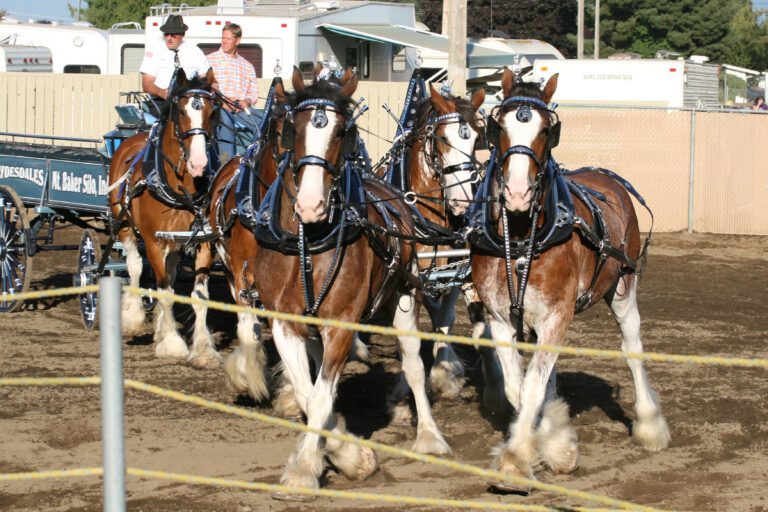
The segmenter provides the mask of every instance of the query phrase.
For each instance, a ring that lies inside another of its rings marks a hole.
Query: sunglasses
[[[166,33],[162,35],[167,38],[168,37],[174,38],[183,36],[181,35],[183,34],[172,34]]]

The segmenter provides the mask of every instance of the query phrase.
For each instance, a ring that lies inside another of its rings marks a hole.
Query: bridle
[[[425,154],[429,163],[430,167],[434,172],[434,177],[442,182],[444,177],[462,171],[471,171],[472,177],[468,182],[474,184],[479,181],[478,163],[475,159],[473,154],[467,154],[454,146],[445,138],[436,134],[440,127],[451,124],[459,124],[459,136],[465,140],[469,139],[471,135],[470,130],[472,129],[468,123],[458,111],[445,114],[430,118],[428,122],[423,129],[423,136],[431,147],[429,151],[426,150],[427,143],[425,146]],[[450,166],[443,167],[440,161],[442,155],[436,150],[437,142],[441,142],[464,154],[468,159],[464,161]]]
[[[215,100],[215,93],[202,89],[189,89],[180,94],[174,95],[172,100],[171,113],[171,118],[174,123],[176,139],[185,161],[189,158],[184,141],[189,138],[196,135],[202,135],[205,139],[206,143],[206,147],[210,145],[213,137],[211,132],[212,124],[207,130],[203,127],[195,128],[182,132],[180,128],[180,100],[184,98],[190,99],[191,107],[195,110],[203,110],[205,101],[210,101],[212,104]]]
[[[309,165],[321,166],[332,178],[332,182],[329,188],[327,203],[333,213],[332,201],[333,192],[338,189],[342,174],[342,169],[322,155],[307,154],[295,161],[295,115],[301,112],[312,111],[310,121],[314,127],[320,129],[326,127],[328,123],[327,111],[333,112],[343,117],[343,128],[337,136],[343,139],[340,154],[342,162],[349,158],[354,158],[358,147],[358,134],[355,120],[350,111],[341,107],[333,101],[323,98],[311,98],[301,102],[293,108],[289,106],[285,107],[286,114],[281,135],[281,145],[291,153],[289,166],[292,170],[295,191],[299,190],[298,176],[302,167]],[[296,197],[291,197],[292,202],[296,201]]]
[[[496,107],[487,120],[486,131],[489,143],[495,147],[500,149],[500,135],[501,129],[498,122],[502,109],[508,109],[505,115],[517,106],[516,118],[521,122],[529,122],[532,118],[531,107],[541,112],[546,112],[549,123],[545,131],[547,137],[542,160],[529,145],[515,145],[510,147],[501,155],[495,153],[497,171],[496,178],[500,187],[499,194],[499,202],[503,204],[501,197],[504,188],[502,168],[505,161],[514,154],[521,154],[526,156],[534,162],[537,170],[532,189],[532,196],[531,207],[538,203],[543,177],[550,158],[551,150],[559,144],[560,131],[561,125],[558,114],[543,101],[537,98],[522,96],[512,96],[504,99],[502,103]]]

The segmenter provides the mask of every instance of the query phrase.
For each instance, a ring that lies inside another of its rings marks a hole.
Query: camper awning
[[[321,23],[317,27],[343,36],[375,42],[388,43],[448,54],[449,48],[447,36],[437,34],[399,25],[355,24],[341,24]],[[467,68],[499,67],[512,64],[514,53],[498,50],[467,41]]]

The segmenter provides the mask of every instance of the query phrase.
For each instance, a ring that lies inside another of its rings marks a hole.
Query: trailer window
[[[124,44],[121,49],[121,55],[120,68],[121,74],[128,74],[138,72],[142,62],[144,54],[144,45],[132,44]]]
[[[66,65],[63,69],[63,73],[82,74],[101,74],[100,68],[95,65]]]
[[[364,78],[369,78],[369,45],[366,43],[362,43],[362,49],[358,46],[349,46],[345,48],[345,65],[347,68],[351,67],[355,67],[358,74]]]
[[[402,72],[406,71],[407,56],[406,55],[406,47],[402,46],[393,46],[392,69],[393,72]]]
[[[254,66],[258,78],[263,78],[263,53],[260,45],[250,44],[241,44],[238,48],[238,53]],[[202,43],[198,45],[205,55],[208,55],[220,49],[220,44]],[[272,73],[271,69],[268,73]]]

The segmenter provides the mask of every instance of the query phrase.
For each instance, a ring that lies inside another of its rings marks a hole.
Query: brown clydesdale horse
[[[394,189],[380,181],[362,180],[366,201],[356,200],[363,211],[354,223],[346,220],[346,230],[354,232],[355,226],[362,226],[359,236],[349,238],[342,244],[330,243],[330,248],[305,253],[305,257],[265,245],[260,248],[254,271],[259,298],[267,309],[298,314],[308,312],[319,317],[347,321],[359,321],[373,305],[382,304],[390,309],[398,328],[417,329],[418,310],[414,293],[402,286],[413,270],[414,243],[407,238],[415,236],[410,210]],[[278,240],[292,237],[310,247],[312,233],[325,232],[348,215],[345,196],[354,179],[345,172],[350,138],[356,136],[351,99],[358,82],[356,74],[337,88],[324,80],[316,80],[309,86],[304,85],[300,70],[294,69],[292,81],[296,93],[283,131],[290,134],[290,164],[279,178],[282,187],[273,217],[282,232]],[[322,326],[316,328],[281,320],[271,320],[272,335],[297,401],[310,427],[344,431],[344,419],[332,411],[340,376],[353,343],[355,333],[338,327]],[[312,433],[302,435],[297,451],[290,458],[280,482],[289,485],[317,488],[323,469],[323,456],[327,454],[336,467],[349,477],[359,479],[369,476],[378,466],[375,454],[370,449],[323,438]],[[416,451],[445,454],[449,449],[433,420],[425,388],[424,366],[419,356],[420,339],[402,336],[399,340],[407,382],[414,392],[418,416]],[[391,237],[390,233],[403,234],[403,238]],[[312,362],[317,375],[313,380]]]
[[[502,81],[504,100],[488,120],[489,139],[496,146],[495,175],[488,180],[490,206],[487,232],[507,247],[495,252],[473,243],[472,280],[488,311],[493,340],[514,342],[529,333],[539,346],[564,346],[568,327],[575,313],[604,298],[618,323],[622,334],[622,351],[642,353],[636,290],[645,255],[640,236],[636,213],[627,188],[611,172],[591,167],[568,173],[556,167],[549,154],[559,138],[559,120],[547,105],[557,87],[557,75],[552,76],[542,90],[535,84],[518,81],[512,72],[505,68]],[[567,405],[555,397],[555,366],[557,352],[536,351],[524,373],[520,356],[515,348],[497,347],[503,373],[505,395],[518,414],[510,428],[508,441],[498,450],[497,466],[506,473],[533,478],[533,466],[541,460],[555,473],[570,473],[578,467],[577,435],[570,425]],[[650,451],[667,447],[670,435],[656,395],[650,385],[641,360],[628,359],[636,390],[634,437]],[[567,202],[561,186],[558,191],[557,178],[562,172],[565,184],[572,192],[572,222],[560,207]],[[499,489],[527,493],[531,488],[500,483]],[[554,208],[547,208],[547,200],[557,193],[562,201]],[[531,232],[553,234],[549,242]]]
[[[202,176],[208,164],[207,146],[212,134],[211,118],[214,108],[214,97],[209,83],[198,77],[188,80],[182,69],[178,69],[170,95],[170,106],[167,119],[157,125],[156,144],[160,152],[155,167],[159,172],[149,172],[143,161],[155,158],[153,152],[144,150],[148,142],[148,133],[138,133],[122,143],[112,159],[109,178],[110,186],[109,201],[118,237],[124,247],[131,286],[138,286],[143,264],[138,245],[138,236],[143,240],[147,257],[155,276],[158,289],[172,291],[182,244],[156,238],[158,231],[189,231],[196,218],[194,197],[199,193],[194,179]],[[155,352],[158,357],[185,358],[195,366],[219,366],[220,359],[206,325],[207,306],[194,305],[196,316],[191,351],[177,331],[171,300],[161,298],[156,306],[154,317]],[[130,336],[142,332],[145,319],[145,311],[140,297],[127,293],[123,296],[122,317],[123,332]],[[198,246],[195,264],[195,282],[193,296],[208,299],[208,277],[212,256],[209,244]]]
[[[237,181],[241,172],[253,173],[251,179],[256,179],[256,187],[251,198],[253,211],[257,211],[260,202],[277,176],[277,162],[284,149],[280,144],[280,135],[285,114],[283,107],[287,99],[282,82],[279,78],[274,81],[275,104],[271,112],[265,112],[269,118],[266,131],[257,142],[261,147],[251,156],[253,162],[246,161],[247,155],[233,158],[218,173],[211,187],[211,198],[208,219],[212,229],[218,236],[214,244],[225,267],[231,294],[236,303],[250,307],[256,306],[255,275],[256,260],[260,249],[251,228],[243,222],[238,214],[236,191]],[[239,345],[225,362],[225,373],[229,386],[236,392],[250,395],[255,401],[261,401],[269,396],[266,374],[266,358],[260,339],[256,318],[251,313],[238,313],[238,324],[237,333]]]
[[[454,230],[458,227],[473,196],[473,184],[479,181],[478,167],[474,154],[478,143],[484,135],[478,112],[485,98],[485,91],[481,88],[473,94],[471,100],[451,95],[443,96],[430,84],[428,97],[417,103],[414,127],[403,141],[407,168],[402,177],[390,178],[394,181],[406,180],[402,187],[429,226],[438,226],[433,231],[435,241],[443,240],[442,244],[425,245],[417,243],[419,274],[448,264],[447,258],[437,256],[437,252],[457,248]],[[464,369],[461,361],[450,344],[436,341],[433,346],[434,363],[430,371],[430,387],[434,397],[457,398],[464,381]],[[456,286],[433,295],[419,293],[419,299],[429,314],[433,331],[449,334],[455,320],[455,306],[462,289]],[[394,422],[407,424],[410,420],[410,408],[400,402],[407,390],[402,379],[391,398],[395,404],[394,411]],[[473,291],[465,286],[463,290],[469,302],[475,302],[478,310],[482,306]],[[480,325],[476,327],[482,332],[484,325],[480,316]],[[401,169],[395,168],[391,172],[398,173]]]

